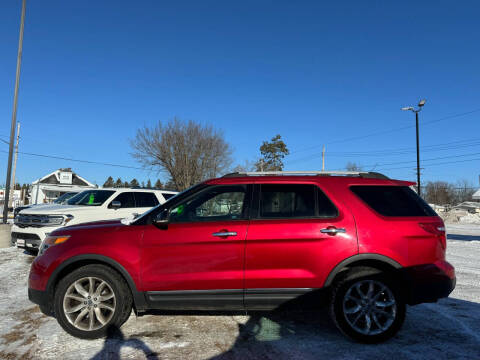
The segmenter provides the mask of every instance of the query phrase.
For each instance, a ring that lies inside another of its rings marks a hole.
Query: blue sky
[[[348,160],[402,179],[415,179],[415,134],[413,113],[399,111],[402,106],[415,104],[424,96],[428,101],[421,115],[421,139],[423,160],[423,174],[424,181],[468,179],[477,186],[480,173],[480,50],[479,3],[446,1],[177,1],[29,1],[27,8],[18,113],[21,129],[20,151],[134,166],[138,166],[130,155],[129,141],[138,127],[178,117],[210,124],[222,130],[233,147],[236,165],[255,159],[262,141],[281,133],[291,152],[285,161],[285,170],[316,170],[321,168],[321,146],[326,143],[326,169],[343,169]],[[21,1],[3,1],[0,16],[0,138],[8,141],[12,107]],[[127,180],[134,178],[145,181],[163,176],[153,172],[34,157],[20,154],[16,178],[21,182],[29,182],[60,167],[70,167],[89,180],[102,184],[109,175]],[[4,184],[8,146],[0,142],[0,182]]]

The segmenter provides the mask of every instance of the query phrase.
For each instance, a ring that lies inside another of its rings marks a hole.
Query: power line
[[[476,161],[480,160],[480,158],[473,158],[475,159],[470,159],[453,161],[445,162],[430,164],[426,164],[426,167],[442,165],[456,163],[461,163],[465,162]],[[383,171],[400,169],[411,168],[411,166],[404,166],[406,167],[387,168],[379,169]]]
[[[471,156],[480,155],[480,152],[475,152],[477,153],[464,154],[439,157],[427,159],[423,159],[422,162],[427,161],[432,161],[446,159],[463,157],[467,156]],[[412,161],[407,161],[395,162],[391,163],[379,164],[363,165],[363,167],[367,167],[366,168],[374,166],[381,166],[394,165],[408,163],[415,163],[416,161],[414,160]]]
[[[145,171],[146,170],[152,170],[152,168],[143,168],[125,165],[109,163],[87,160],[75,159],[66,157],[51,155],[39,154],[35,153],[23,152],[19,152],[19,154],[47,158],[69,161],[84,163],[116,167],[125,168]],[[0,152],[7,153],[9,152],[1,150]],[[159,171],[163,171],[165,170],[161,170]]]
[[[390,149],[378,150],[363,152],[333,152],[329,154],[329,156],[338,157],[351,157],[374,156],[396,156],[409,154],[415,152],[415,148],[399,148],[395,149]],[[480,139],[472,139],[468,140],[461,140],[452,142],[430,145],[422,147],[422,152],[431,152],[458,149],[468,147],[468,148],[480,145]],[[285,162],[289,165],[291,164],[313,159],[321,156],[321,153],[317,153],[309,156]]]
[[[327,145],[344,142],[360,140],[374,136],[400,131],[415,127],[415,125],[410,125],[406,126],[400,127],[392,129],[380,131],[368,134],[330,141],[325,143]],[[475,109],[470,111],[455,114],[432,120],[422,122],[422,125],[428,125],[442,121],[464,116],[472,114],[480,111],[480,109]],[[307,151],[321,147],[322,145],[317,145],[307,148],[298,150],[290,153],[292,154]]]

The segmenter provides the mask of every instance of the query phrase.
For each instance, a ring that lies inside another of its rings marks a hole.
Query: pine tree
[[[149,189],[153,188],[152,187],[151,181],[152,180],[148,179],[146,187]]]
[[[141,186],[141,188],[145,188],[145,184],[144,181],[142,181]]]
[[[102,186],[105,187],[110,188],[115,186],[115,184],[113,179],[110,175]]]
[[[130,187],[129,183],[130,182],[126,181],[125,180],[124,185],[123,187],[127,188]]]
[[[122,180],[120,179],[122,178],[118,178],[115,183],[114,186],[115,188],[119,188],[123,187],[124,184]]]
[[[260,150],[262,157],[256,164],[257,171],[283,171],[283,158],[290,153],[286,145],[282,140],[280,135],[276,135],[276,136],[272,138],[270,142],[266,141],[260,146]]]
[[[156,183],[155,184],[155,189],[162,189],[163,187],[163,185],[161,181],[159,180],[161,179],[157,179]]]
[[[131,180],[130,183],[130,187],[139,187],[139,183],[137,179],[135,178]]]

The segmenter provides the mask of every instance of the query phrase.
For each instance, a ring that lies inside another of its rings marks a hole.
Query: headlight
[[[48,224],[49,226],[54,225],[65,225],[69,222],[74,218],[72,215],[58,215],[60,216],[49,215],[48,218]]]
[[[51,225],[62,225],[64,221],[64,217],[62,216],[48,216],[48,224]]]
[[[74,217],[73,215],[67,214],[69,215],[65,215],[64,221],[64,225],[68,224]]]
[[[39,256],[41,255],[50,247],[63,243],[68,240],[70,236],[66,236],[65,235],[61,236],[47,236],[43,242],[42,243],[39,250]]]

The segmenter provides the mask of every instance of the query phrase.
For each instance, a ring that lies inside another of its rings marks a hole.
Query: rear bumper
[[[450,293],[454,290],[456,284],[456,280],[454,268],[448,262],[442,261],[438,263],[415,266],[405,268],[405,275],[410,285],[410,292],[407,301],[408,304],[412,305],[429,302],[436,302],[438,299],[448,297]]]

